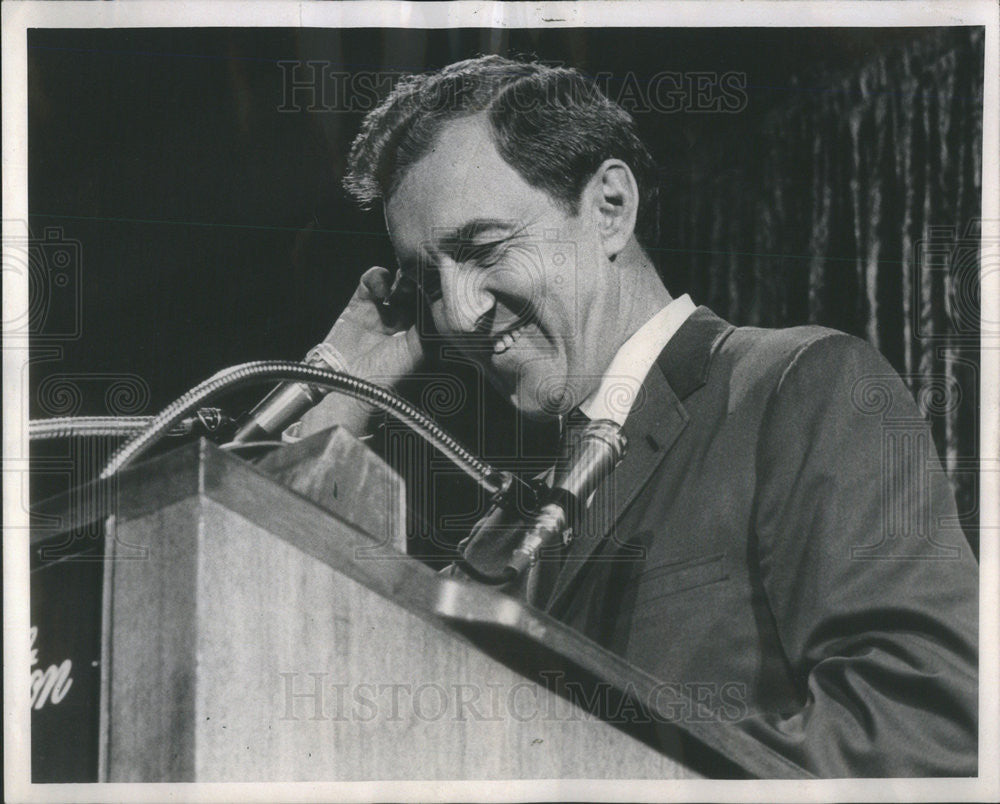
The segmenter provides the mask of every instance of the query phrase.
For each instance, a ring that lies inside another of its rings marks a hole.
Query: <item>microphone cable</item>
[[[118,448],[100,474],[100,479],[108,479],[122,470],[166,435],[194,410],[222,392],[253,384],[277,381],[294,381],[327,388],[370,404],[399,419],[442,453],[497,500],[506,499],[520,483],[513,473],[496,469],[467,450],[461,443],[415,406],[383,387],[340,371],[289,361],[256,361],[227,368],[217,373],[180,397],[151,419],[139,433]]]

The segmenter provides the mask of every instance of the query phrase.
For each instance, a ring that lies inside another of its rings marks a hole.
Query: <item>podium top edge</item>
[[[253,467],[203,437],[131,466],[108,480],[95,479],[75,486],[30,505],[31,516],[50,525],[31,528],[31,545],[46,541],[58,534],[114,516],[121,520],[135,519],[169,504],[206,492],[204,477],[216,476],[218,472],[206,472],[210,468],[235,467],[253,472]]]

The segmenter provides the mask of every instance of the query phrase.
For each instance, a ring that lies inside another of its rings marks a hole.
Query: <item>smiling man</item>
[[[635,135],[632,119],[574,72],[489,58],[450,66],[433,78],[423,76],[401,83],[387,102],[370,115],[353,149],[347,186],[366,206],[381,197],[399,268],[394,288],[389,270],[372,268],[326,342],[351,355],[351,367],[389,379],[405,377],[423,361],[423,347],[414,322],[410,286],[424,293],[437,334],[451,339],[482,366],[488,379],[526,415],[540,417],[563,414],[593,393],[619,347],[672,299],[639,241],[655,223],[656,172],[650,154]],[[400,322],[370,301],[386,299],[393,290],[393,311],[405,311]],[[398,334],[403,341],[387,345],[370,336]],[[551,241],[569,246],[555,255],[547,252]]]
[[[860,340],[818,326],[774,331],[734,327],[684,296],[672,298],[645,250],[656,220],[656,169],[629,116],[573,71],[485,56],[404,81],[366,120],[352,150],[347,186],[364,205],[381,199],[399,266],[396,276],[383,267],[370,268],[325,342],[332,364],[390,385],[416,371],[425,360],[414,294],[422,294],[435,331],[479,364],[488,380],[528,417],[561,417],[573,411],[618,421],[632,446],[561,560],[552,585],[531,601],[666,682],[740,691],[741,727],[804,768],[820,776],[974,775],[977,767],[977,566],[964,540],[936,528],[956,511],[945,476],[905,457],[932,449],[929,431],[904,386],[879,354]],[[303,419],[304,433],[339,423],[361,432],[367,411],[333,395]],[[895,413],[910,422],[906,445],[888,453],[883,420],[864,404],[866,388],[888,395]],[[472,549],[504,515],[493,511],[468,542]]]
[[[385,204],[387,224],[403,275],[413,276],[425,293],[437,331],[474,355],[496,387],[527,416],[546,416],[556,412],[542,395],[550,377],[566,378],[562,398],[584,400],[620,346],[671,298],[650,263],[632,237],[637,197],[636,181],[627,165],[617,158],[602,161],[580,192],[574,212],[541,189],[532,186],[496,151],[487,117],[479,114],[451,122],[441,130],[434,147],[405,174]],[[575,244],[574,264],[552,265],[551,256],[540,252],[544,232],[557,232],[559,240]]]

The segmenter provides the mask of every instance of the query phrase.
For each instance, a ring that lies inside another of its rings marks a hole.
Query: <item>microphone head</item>
[[[598,419],[590,421],[569,436],[567,460],[561,461],[557,466],[552,489],[570,494],[578,500],[585,501],[601,480],[611,473],[625,455],[627,448],[627,441],[616,422],[606,419]]]
[[[319,403],[329,390],[321,387],[298,382],[279,384],[241,420],[240,425],[233,439],[234,443],[246,443],[278,437],[283,430]],[[333,348],[322,342],[310,351],[303,362],[307,365],[343,372],[342,362]]]
[[[566,459],[559,462],[547,501],[528,524],[521,542],[508,560],[507,567],[514,577],[519,577],[536,561],[543,550],[561,538],[565,541],[571,537],[590,494],[602,480],[610,474],[625,454],[627,442],[616,422],[608,420],[593,420],[578,429],[568,432],[565,441]]]

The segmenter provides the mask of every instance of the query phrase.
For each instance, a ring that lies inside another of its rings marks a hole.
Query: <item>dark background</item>
[[[734,114],[697,111],[635,114],[641,130],[663,168],[665,198],[689,180],[694,161],[720,143],[752,137],[769,112],[838,91],[832,83],[843,73],[899,44],[926,39],[927,29],[749,29],[488,31],[156,30],[32,31],[29,39],[30,223],[36,236],[49,225],[81,244],[82,338],[64,345],[62,369],[138,373],[149,383],[153,411],[220,367],[250,358],[297,357],[325,334],[365,266],[392,261],[380,212],[359,213],[339,187],[347,150],[363,115],[360,111],[283,111],[285,74],[278,61],[317,59],[342,64],[343,72],[425,71],[483,51],[524,53],[575,66],[591,74],[613,72],[612,89],[623,85],[630,73],[642,81],[663,70],[737,72],[747,75],[746,108]],[[809,321],[807,306],[786,311],[786,324]],[[785,166],[805,184],[807,164]],[[851,304],[847,297],[833,300],[832,308]],[[670,249],[670,220],[662,248]],[[733,166],[720,165],[710,181]]]
[[[601,76],[602,86],[631,110],[661,167],[660,240],[651,250],[672,293],[687,292],[734,323],[775,326],[818,322],[868,338],[886,355],[917,397],[946,403],[924,405],[959,498],[967,533],[975,547],[976,488],[967,463],[978,455],[978,235],[983,29],[766,29],[348,30],[200,29],[34,30],[29,33],[29,224],[47,259],[66,240],[73,256],[69,280],[57,288],[43,270],[35,290],[31,415],[152,413],[224,366],[255,359],[299,357],[323,337],[369,264],[394,265],[380,211],[359,212],[339,186],[348,146],[387,75],[428,70],[479,53],[525,54]],[[548,433],[516,420],[488,391],[457,406],[415,396],[488,458],[515,461],[547,446]],[[744,75],[743,104],[734,113],[699,109],[696,101],[668,114],[635,100],[660,71]],[[326,96],[286,93],[290,70],[279,63],[312,61],[351,77],[352,94],[333,87]],[[921,242],[944,231],[945,268],[923,257]],[[227,402],[232,413],[247,408],[259,394],[252,390]],[[40,476],[38,490],[54,488]],[[447,370],[467,381],[454,363]]]
[[[818,322],[871,340],[903,376],[928,416],[956,493],[966,537],[978,547],[978,233],[982,98],[982,29],[742,29],[368,30],[198,29],[32,30],[28,37],[29,189],[32,311],[31,416],[153,413],[224,366],[265,358],[297,359],[323,338],[368,265],[394,263],[380,212],[358,212],[340,187],[346,152],[384,74],[426,71],[479,53],[526,54],[604,76],[604,86],[631,111],[661,167],[660,239],[651,250],[672,293],[686,293],[736,324],[778,326]],[[456,363],[442,367],[461,386],[411,387],[410,395],[478,452],[501,466],[526,465],[550,451],[553,432],[524,422]],[[471,483],[440,471],[434,456],[420,455],[408,479],[414,552],[434,561],[458,538],[480,502]],[[42,663],[60,661],[74,629],[65,601],[76,600],[91,631],[100,564],[34,564],[32,622],[50,623],[39,636]],[[660,71],[745,75],[744,104],[732,112],[687,107],[667,113],[643,107],[641,90]],[[36,779],[92,777],[94,723],[87,720],[97,676],[79,677],[76,715],[35,746]],[[33,497],[61,492],[101,467],[111,444],[66,442],[33,447]],[[282,61],[309,61],[353,76],[354,95],[324,98],[313,110],[303,95],[289,99]],[[264,389],[233,396],[222,403],[234,414],[254,403]],[[74,666],[93,666],[86,648]]]

